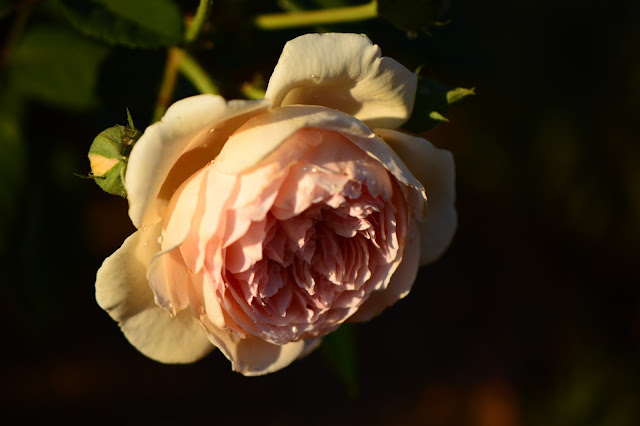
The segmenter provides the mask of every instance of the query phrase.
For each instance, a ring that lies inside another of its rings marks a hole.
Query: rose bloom
[[[451,154],[422,139],[395,130],[405,122],[413,109],[417,76],[391,58],[381,57],[379,48],[360,34],[311,34],[288,41],[270,80],[264,100],[225,100],[219,96],[201,95],[175,102],[160,121],[148,127],[131,152],[125,179],[131,220],[137,229],[112,256],[106,259],[97,274],[96,301],[118,322],[129,342],[148,357],[164,363],[187,363],[200,359],[217,346],[231,362],[234,370],[250,376],[276,371],[316,348],[321,338],[347,321],[367,321],[409,293],[419,266],[437,259],[450,243],[457,221],[454,205],[454,165]]]

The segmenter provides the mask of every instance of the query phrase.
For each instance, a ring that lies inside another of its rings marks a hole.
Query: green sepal
[[[99,185],[101,189],[108,193],[126,198],[127,195],[125,185],[126,161],[119,161],[117,164],[107,171],[104,175],[98,176],[92,176],[95,182]]]
[[[470,89],[464,88],[455,88],[455,89],[447,91],[446,95],[447,101],[449,105],[456,103],[460,101],[466,97],[471,95],[475,95],[474,87]]]
[[[429,113],[429,118],[436,121],[449,122],[449,120],[440,113],[437,111],[431,111],[433,112]]]
[[[407,130],[417,133],[425,131],[435,127],[438,123],[450,121],[445,116],[450,106],[475,93],[474,89],[462,88],[449,88],[436,81],[419,77],[418,84],[413,112],[409,120],[403,127]]]
[[[89,176],[106,192],[126,198],[125,179],[126,169],[130,152],[132,148],[141,135],[141,132],[133,127],[133,121],[127,110],[129,126],[116,125],[101,132],[94,140],[89,150],[88,154],[92,170]]]

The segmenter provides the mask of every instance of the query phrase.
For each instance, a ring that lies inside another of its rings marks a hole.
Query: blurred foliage
[[[411,295],[357,332],[344,328],[324,342],[326,367],[315,353],[277,374],[247,380],[231,373],[220,353],[191,366],[167,366],[149,362],[128,345],[107,315],[93,302],[95,271],[132,231],[125,200],[108,196],[74,175],[88,170],[86,152],[97,132],[122,121],[123,109],[128,106],[143,129],[151,120],[166,58],[164,46],[181,43],[184,16],[193,14],[197,1],[98,1],[50,0],[37,2],[11,47],[10,39],[23,2],[0,0],[0,43],[11,53],[0,65],[0,249],[3,271],[0,312],[10,350],[3,351],[1,406],[21,420],[41,415],[84,425],[101,412],[101,421],[177,423],[211,421],[211,400],[226,408],[214,420],[268,424],[391,424],[511,426],[522,425],[628,426],[639,423],[640,275],[636,262],[640,255],[640,152],[635,121],[640,105],[640,6],[638,2],[617,0],[604,9],[598,1],[484,2],[456,0],[438,17],[441,2],[416,2],[393,10],[401,20],[375,19],[355,24],[323,25],[320,30],[366,33],[384,52],[412,70],[423,65],[414,114],[405,127],[454,152],[460,226],[452,247],[439,262],[421,270]],[[259,31],[251,24],[257,14],[364,4],[345,0],[218,0],[198,42],[185,47],[212,75],[226,98],[242,97],[244,82],[260,89],[269,76],[285,42],[310,30]],[[450,110],[451,94],[469,93],[455,87],[477,87],[479,95]],[[173,100],[197,93],[192,84],[179,77]],[[360,399],[345,402],[345,387],[360,390]],[[433,112],[452,123],[434,127]],[[437,20],[451,23],[431,26],[425,35],[424,24]],[[171,414],[157,406],[175,406]],[[247,400],[261,409],[247,410]],[[134,413],[124,421],[121,412]]]
[[[24,112],[23,102],[14,90],[5,88],[1,89],[3,94],[0,98],[0,255],[3,255],[8,245],[8,232],[18,216],[15,206],[19,204],[19,197],[23,189],[25,175],[26,155],[21,126]]]
[[[327,8],[334,8],[347,6],[355,4],[359,4],[366,3],[366,1],[355,2],[346,0],[279,0],[277,4],[283,11],[292,11],[309,10]]]
[[[11,12],[14,6],[15,1],[13,0],[0,0],[0,19],[3,18]]]
[[[438,21],[443,15],[448,5],[449,0],[378,0],[378,11],[380,16],[390,21],[393,25],[410,32],[427,32],[432,25]]]
[[[80,36],[76,33],[64,28],[49,26],[30,27],[17,45],[10,60],[8,72],[11,86],[20,92],[56,106],[79,109],[96,106],[98,101],[95,93],[100,67],[108,52],[107,47]]]
[[[138,0],[134,1],[126,0],[55,0],[57,6],[63,15],[73,27],[86,35],[100,39],[112,44],[122,44],[130,47],[147,48],[165,47],[178,44],[182,41],[183,29],[183,23],[180,10],[173,0]]]
[[[322,343],[322,349],[326,360],[344,385],[347,391],[348,396],[353,399],[358,398],[360,394],[358,363],[358,357],[355,330],[353,324],[346,323],[341,325],[339,329],[324,337]]]

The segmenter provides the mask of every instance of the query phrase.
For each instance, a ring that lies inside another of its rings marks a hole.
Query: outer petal
[[[139,228],[144,224],[155,223],[158,217],[147,217],[151,206],[161,189],[171,169],[188,147],[191,149],[195,148],[191,142],[200,133],[214,127],[226,120],[243,115],[252,116],[269,107],[269,102],[265,100],[255,101],[226,101],[220,96],[200,95],[178,101],[169,108],[162,120],[148,127],[136,144],[129,159],[125,182],[129,203],[129,214],[134,225]],[[202,138],[203,145],[207,142],[206,138]]]
[[[243,339],[229,331],[213,327],[207,328],[214,331],[209,333],[209,338],[231,362],[233,370],[247,376],[264,375],[281,369],[287,366],[297,359],[304,357],[316,348],[322,340],[318,339],[301,340],[283,345],[273,344],[251,335]]]
[[[222,149],[214,164],[215,169],[223,173],[232,174],[243,172],[255,166],[276,150],[297,131],[303,128],[318,128],[371,139],[375,137],[374,133],[360,121],[348,115],[332,109],[318,106],[306,106],[296,105],[269,110],[252,118],[233,134]]]
[[[210,352],[213,348],[199,322],[194,318],[189,310],[182,311],[173,319],[166,311],[155,304],[153,293],[146,278],[147,267],[153,256],[159,249],[158,238],[161,228],[161,222],[146,229],[141,229],[131,235],[115,253],[106,259],[97,274],[96,285],[96,298],[98,303],[120,326],[127,339],[141,352],[150,358],[165,363],[188,363],[196,361]]]
[[[328,33],[303,35],[287,43],[270,79],[265,98],[272,100],[274,106],[297,104],[320,105],[340,110],[361,120],[371,127],[398,128],[410,117],[413,106],[417,82],[417,76],[394,60],[386,57],[381,58],[380,49],[364,35]]]
[[[453,158],[449,151],[436,148],[427,140],[396,131],[383,129],[375,129],[376,133],[386,141],[402,159],[414,175],[424,186],[428,199],[428,212],[425,221],[420,224],[421,245],[420,252],[420,264],[423,265],[435,261],[444,252],[451,242],[457,226],[457,215],[455,207],[455,168]]]

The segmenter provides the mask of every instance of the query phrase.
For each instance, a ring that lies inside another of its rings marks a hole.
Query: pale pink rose
[[[138,230],[103,264],[97,274],[96,291],[98,303],[119,323],[126,337],[140,352],[160,362],[181,363],[196,361],[217,346],[232,363],[234,369],[246,375],[263,374],[280,369],[313,349],[322,337],[346,321],[366,321],[409,293],[419,266],[434,260],[448,247],[456,226],[453,159],[448,151],[437,149],[426,140],[393,130],[404,123],[412,111],[417,76],[392,59],[380,57],[379,49],[364,36],[351,34],[313,34],[289,41],[271,77],[264,101],[226,101],[219,96],[201,95],[175,102],[160,122],[150,125],[131,152],[126,177],[130,218]]]

